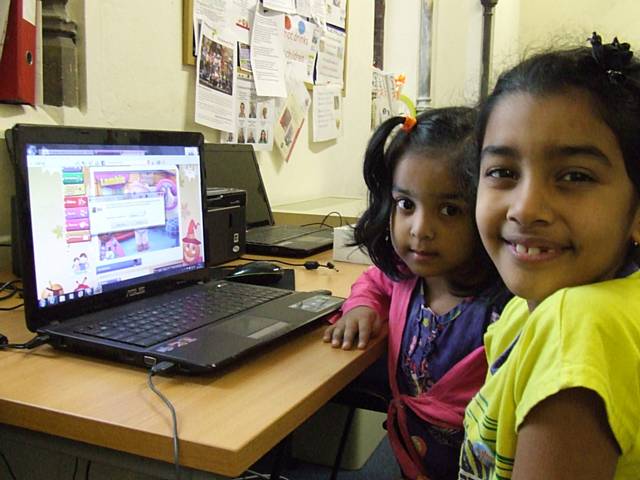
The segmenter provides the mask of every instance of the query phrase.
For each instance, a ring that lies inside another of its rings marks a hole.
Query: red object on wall
[[[35,12],[35,0],[11,0],[5,40],[0,61],[0,102],[7,103],[26,104],[35,105],[35,65],[36,43],[36,25],[24,16],[26,12]]]

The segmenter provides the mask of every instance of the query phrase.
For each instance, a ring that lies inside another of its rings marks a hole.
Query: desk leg
[[[281,476],[280,475],[285,464],[290,457],[292,437],[292,435],[290,434],[282,440],[274,449],[275,458],[274,459],[270,476],[270,480],[280,480]]]

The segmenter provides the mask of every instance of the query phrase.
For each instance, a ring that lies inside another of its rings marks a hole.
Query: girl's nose
[[[411,225],[411,235],[416,238],[420,239],[424,239],[433,240],[435,237],[435,230],[433,222],[425,215],[416,215]]]
[[[551,222],[552,218],[552,210],[550,207],[549,197],[550,193],[542,182],[537,182],[530,179],[521,181],[517,187],[512,190],[512,194],[507,212],[507,219],[517,222],[520,226],[532,226],[538,224],[546,224]]]

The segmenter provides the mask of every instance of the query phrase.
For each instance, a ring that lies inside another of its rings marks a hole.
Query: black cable
[[[17,480],[17,478],[14,473],[5,455],[0,451],[0,456],[2,457],[4,464],[5,464],[10,476],[11,476],[12,480]]]
[[[327,219],[332,215],[337,215],[339,219],[340,223],[339,226],[343,226],[343,218],[339,211],[331,211],[323,217],[323,219],[319,222],[315,222],[302,225],[303,226],[309,226],[316,225],[325,226],[331,228],[332,228],[330,225],[326,224]]]
[[[179,480],[180,476],[179,451],[177,416],[174,407],[165,395],[156,388],[153,382],[153,376],[159,373],[168,371],[175,367],[175,363],[163,361],[153,366],[149,371],[148,380],[148,385],[153,392],[163,401],[170,411],[172,419],[173,443],[174,462],[176,475],[176,480]]]
[[[15,310],[24,306],[24,303],[20,303],[11,307],[0,307],[0,311],[10,311]]]
[[[49,335],[38,335],[30,340],[24,343],[20,343],[14,344],[10,343],[4,344],[0,344],[0,350],[5,349],[15,349],[26,350],[35,348],[46,343],[50,339]]]
[[[91,460],[88,460],[87,463],[85,471],[85,480],[89,480],[89,474],[92,464]]]
[[[279,259],[263,259],[243,257],[239,257],[239,260],[244,260],[248,262],[261,261],[265,261],[282,264],[290,266],[299,266],[304,267],[308,270],[312,270],[317,269],[321,267],[338,271],[335,266],[332,262],[328,262],[324,264],[314,260],[308,261],[301,263],[295,263],[286,261]],[[230,268],[234,268],[237,266],[233,266]]]
[[[19,280],[14,280],[6,282],[0,286],[0,294],[4,293],[5,294],[0,296],[0,301],[13,297],[17,294],[21,294],[23,290],[21,286],[18,286],[15,284],[23,282]],[[3,292],[7,291],[7,293]]]
[[[76,475],[78,470],[79,460],[79,459],[76,455],[75,459],[73,472],[72,476],[72,480],[76,480]]]

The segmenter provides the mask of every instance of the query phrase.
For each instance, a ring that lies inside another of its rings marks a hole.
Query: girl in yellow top
[[[545,53],[530,58],[502,75],[482,110],[478,129],[480,147],[476,217],[482,241],[508,288],[516,295],[486,334],[485,343],[490,367],[485,384],[466,409],[465,436],[460,462],[459,479],[640,479],[640,273],[632,259],[640,238],[640,63],[633,59],[629,45],[615,41],[605,46],[594,32],[590,47]]]

